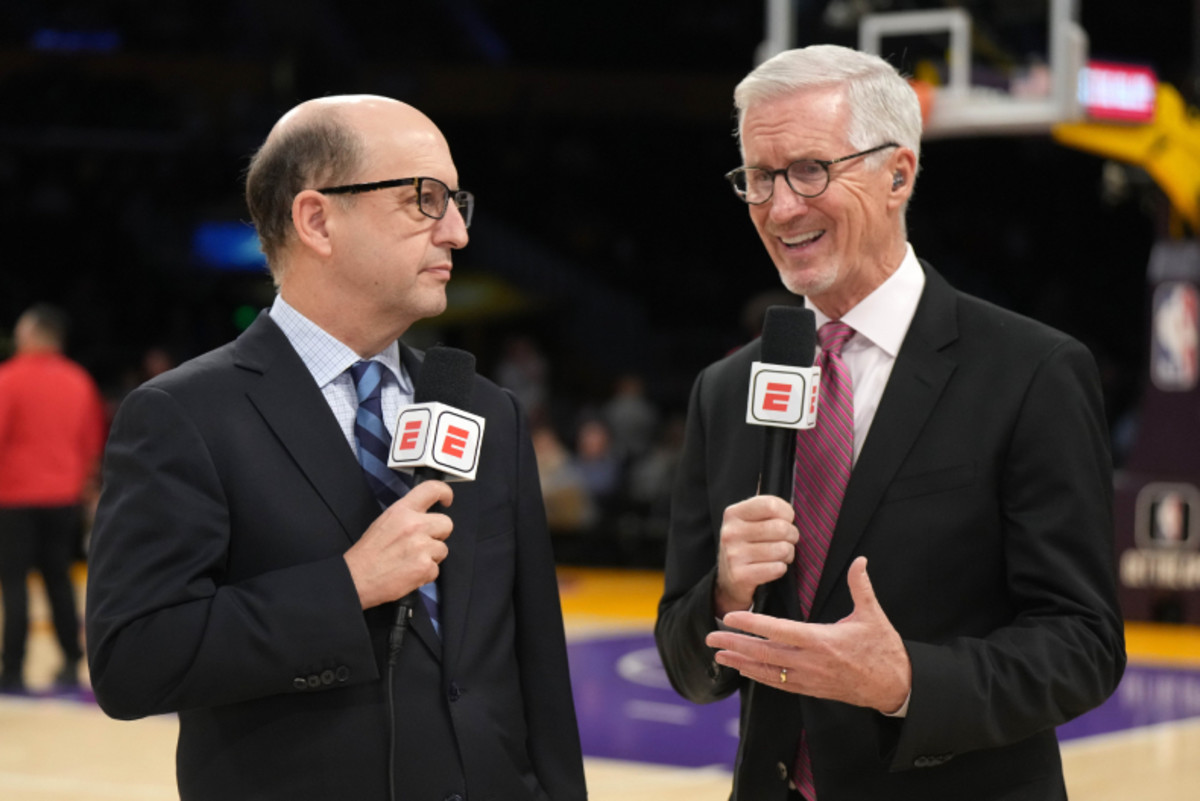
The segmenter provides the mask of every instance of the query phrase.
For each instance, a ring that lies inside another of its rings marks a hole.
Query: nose
[[[460,249],[466,246],[469,240],[468,230],[461,212],[456,203],[450,203],[445,214],[437,222],[434,228],[434,240],[435,244],[447,246],[452,249]]]
[[[808,211],[808,199],[794,192],[784,179],[784,175],[776,175],[774,190],[771,197],[767,202],[769,206],[768,216],[774,220],[785,220]]]

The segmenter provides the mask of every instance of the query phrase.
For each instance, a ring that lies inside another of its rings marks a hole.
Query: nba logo
[[[1157,388],[1164,391],[1187,391],[1195,387],[1200,373],[1197,354],[1200,337],[1199,308],[1197,290],[1192,284],[1180,282],[1162,283],[1156,290],[1153,298],[1150,377]]]
[[[1187,484],[1151,483],[1142,488],[1137,497],[1136,505],[1135,540],[1140,548],[1161,549],[1194,549],[1200,546],[1200,539],[1194,530],[1196,525],[1195,513],[1200,510],[1200,494],[1195,487]]]

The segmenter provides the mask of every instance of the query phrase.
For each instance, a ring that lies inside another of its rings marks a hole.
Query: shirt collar
[[[352,349],[328,333],[289,304],[278,294],[269,312],[272,319],[279,326],[310,372],[319,387],[323,388],[361,359]],[[408,376],[401,363],[398,343],[393,341],[381,352],[371,357],[385,366],[395,377],[402,392],[411,395],[412,391]]]
[[[879,286],[842,317],[842,321],[893,358],[897,356],[918,305],[925,283],[925,275],[910,244],[906,244],[905,254],[899,267]],[[830,319],[813,305],[809,305],[815,315],[818,329]]]

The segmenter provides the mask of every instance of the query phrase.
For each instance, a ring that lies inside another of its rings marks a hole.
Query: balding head
[[[49,352],[60,352],[64,347],[68,331],[69,321],[67,314],[60,308],[49,304],[39,303],[29,308],[19,318],[13,331],[17,353]]]
[[[353,182],[362,171],[378,138],[399,135],[441,139],[441,134],[428,117],[410,105],[388,98],[370,95],[348,95],[314,99],[300,104],[281,117],[251,161],[246,178],[246,201],[275,281],[279,283],[287,262],[283,255],[292,237],[292,202],[301,190]],[[338,196],[336,202],[347,204],[355,202],[352,197]]]

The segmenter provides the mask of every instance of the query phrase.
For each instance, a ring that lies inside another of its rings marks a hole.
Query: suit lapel
[[[357,463],[333,414],[308,370],[283,333],[264,311],[237,341],[234,356],[236,366],[259,374],[261,379],[247,391],[248,398],[295,461],[315,490],[341,524],[349,542],[357,541],[366,527],[378,514],[378,503],[363,480]]]
[[[956,366],[954,360],[941,351],[957,338],[956,300],[954,290],[928,265],[923,263],[926,275],[926,284],[912,323],[900,350],[860,456],[852,472],[814,600],[813,613],[815,617],[834,586],[845,573],[865,529],[935,406]]]
[[[303,362],[281,330],[264,311],[237,341],[234,357],[236,366],[259,374],[261,378],[247,393],[248,398],[295,461],[317,493],[338,520],[350,543],[356,542],[380,513],[379,502],[363,479],[361,469],[326,401]],[[410,625],[434,656],[440,659],[442,644],[423,605],[418,602]],[[420,359],[401,344],[401,353],[406,367],[415,378],[420,366]]]

